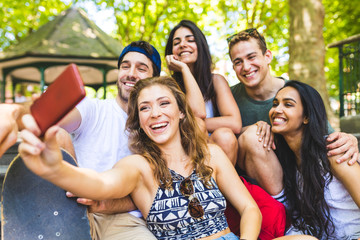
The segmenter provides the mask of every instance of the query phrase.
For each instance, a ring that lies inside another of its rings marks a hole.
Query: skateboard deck
[[[87,216],[87,207],[76,203],[76,198],[67,198],[64,190],[41,178],[30,171],[24,164],[21,157],[17,156],[12,162],[8,169],[4,180],[2,192],[2,207],[1,216],[2,240],[44,239],[57,240],[91,240],[89,222]],[[66,152],[62,150],[63,159],[71,164],[76,165],[74,159]]]

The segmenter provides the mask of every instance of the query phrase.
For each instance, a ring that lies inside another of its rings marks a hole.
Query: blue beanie
[[[118,69],[120,68],[121,60],[127,52],[138,52],[143,54],[149,58],[155,65],[156,66],[159,73],[161,72],[161,61],[160,56],[156,48],[149,44],[151,47],[154,53],[150,54],[143,48],[135,46],[131,46],[131,44],[124,48],[119,57],[118,62]]]

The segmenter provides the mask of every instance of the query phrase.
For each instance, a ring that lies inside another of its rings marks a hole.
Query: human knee
[[[247,128],[240,136],[238,140],[241,149],[249,149],[249,150],[262,146],[261,142],[259,142],[257,132],[257,127],[256,125],[252,125],[248,127]]]
[[[317,238],[309,235],[288,235],[290,236],[285,236],[273,239],[276,240],[318,240]]]
[[[229,149],[237,148],[237,139],[235,135],[231,129],[227,128],[220,128],[218,129],[212,133],[211,137],[212,141],[220,146],[223,146]]]

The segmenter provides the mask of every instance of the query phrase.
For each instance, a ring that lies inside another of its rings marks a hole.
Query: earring
[[[179,116],[180,120],[183,120],[185,117],[186,116],[182,113],[180,113],[180,118]]]

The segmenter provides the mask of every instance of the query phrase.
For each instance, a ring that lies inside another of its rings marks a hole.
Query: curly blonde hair
[[[196,172],[206,186],[207,187],[212,188],[211,179],[213,169],[205,163],[209,158],[209,151],[207,145],[207,140],[202,132],[199,128],[192,111],[188,105],[184,94],[174,79],[170,77],[164,76],[162,77],[154,77],[141,80],[136,83],[130,95],[128,105],[128,118],[126,124],[126,128],[129,133],[129,144],[130,150],[134,153],[139,154],[145,157],[151,165],[153,169],[155,178],[158,180],[160,187],[171,189],[172,183],[172,179],[165,158],[164,159],[165,153],[162,152],[155,142],[152,141],[140,128],[138,106],[138,98],[142,90],[151,86],[157,85],[166,87],[171,91],[175,98],[180,111],[186,116],[180,121],[179,126],[181,138],[181,143],[185,152],[190,158]]]

